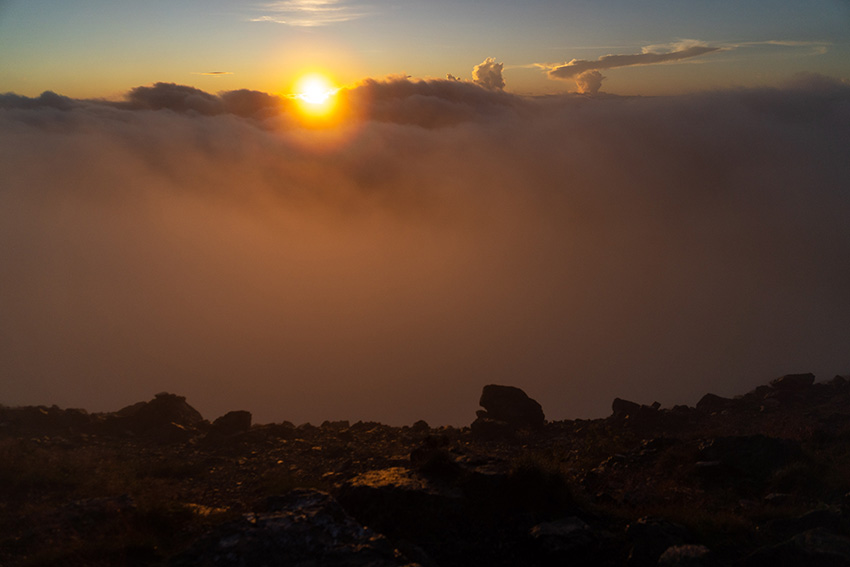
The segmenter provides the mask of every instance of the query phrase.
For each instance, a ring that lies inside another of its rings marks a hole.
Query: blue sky
[[[206,0],[127,2],[110,0],[42,1],[0,1],[0,90],[33,96],[47,89],[71,96],[117,96],[131,87],[163,81],[192,85],[210,91],[244,88],[284,93],[296,75],[306,68],[323,68],[343,83],[401,72],[416,77],[443,77],[448,73],[467,79],[473,66],[490,56],[503,63],[508,91],[533,94],[576,90],[572,81],[550,80],[540,65],[553,65],[577,59],[593,60],[603,56],[669,50],[684,40],[721,48],[718,52],[669,64],[605,70],[604,91],[620,94],[654,94],[727,87],[777,84],[800,72],[814,72],[850,80],[850,2],[840,0],[726,1],[550,1],[402,1],[289,0],[273,2]]]

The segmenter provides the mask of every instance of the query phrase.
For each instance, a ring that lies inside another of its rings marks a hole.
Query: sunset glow
[[[468,406],[486,384],[515,385],[549,405],[552,419],[606,416],[616,395],[644,404],[695,403],[694,395],[739,393],[784,373],[813,372],[821,379],[850,372],[850,230],[850,4],[845,0],[720,0],[689,2],[615,0],[498,2],[376,2],[361,0],[118,2],[103,0],[5,0],[0,9],[0,406],[25,403],[109,410],[165,391],[187,396],[207,416],[239,408],[254,412],[256,422],[347,420],[468,425],[476,416]]]
[[[335,107],[336,89],[331,79],[320,73],[311,73],[301,77],[296,81],[293,95],[297,101],[300,112],[308,117],[317,118],[328,117],[333,111]]]

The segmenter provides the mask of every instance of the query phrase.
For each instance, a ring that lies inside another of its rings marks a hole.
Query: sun
[[[292,95],[298,104],[299,109],[304,116],[316,118],[327,117],[334,110],[337,88],[329,77],[320,73],[311,73],[302,76],[295,82]]]

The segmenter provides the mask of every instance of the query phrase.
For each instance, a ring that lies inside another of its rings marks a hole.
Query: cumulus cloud
[[[503,63],[497,63],[493,57],[486,59],[481,63],[474,67],[472,73],[473,82],[487,89],[496,90],[500,90],[504,88],[505,82],[502,76]]]
[[[580,74],[575,77],[578,92],[584,94],[597,94],[601,88],[603,79],[605,78],[598,70],[589,70]]]
[[[553,419],[607,415],[613,396],[663,404],[694,403],[707,391],[732,396],[783,373],[814,371],[821,379],[848,372],[850,235],[846,229],[850,85],[809,75],[784,88],[739,90],[656,98],[558,96],[525,98],[459,81],[368,80],[339,94],[359,122],[347,143],[315,151],[328,132],[301,128],[275,96],[248,90],[215,95],[167,83],[132,90],[122,103],[74,100],[50,93],[34,98],[0,94],[0,262],[4,267],[0,297],[0,403],[43,403],[110,411],[164,390],[179,392],[211,419],[231,409],[249,409],[258,421],[346,419],[469,424],[483,384],[504,383],[523,387]]]
[[[267,14],[250,19],[256,22],[270,22],[284,24],[297,27],[315,27],[346,22],[364,17],[365,13],[344,0],[282,0],[265,4],[262,8]]]
[[[607,69],[676,62],[720,51],[720,47],[711,47],[692,40],[687,40],[674,44],[645,46],[640,54],[606,55],[594,60],[584,60],[574,59],[567,63],[556,65],[540,65],[547,73],[550,78],[564,80],[575,80],[580,92],[594,92],[593,88],[598,89],[601,85],[602,75],[595,75],[591,72]]]

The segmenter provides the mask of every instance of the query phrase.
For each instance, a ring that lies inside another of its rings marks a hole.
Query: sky
[[[850,233],[846,229],[850,202],[850,92],[846,2],[628,3],[352,3],[76,3],[0,2],[0,159],[0,405],[52,405],[110,412],[166,391],[182,395],[209,420],[237,408],[252,411],[256,422],[347,420],[465,425],[474,419],[482,386],[492,383],[518,386],[540,402],[548,419],[604,417],[616,396],[647,404],[695,404],[704,393],[735,396],[786,373],[814,372],[819,380],[850,374]],[[294,95],[296,80],[305,70],[322,71],[341,87],[319,104]]]
[[[205,0],[130,2],[109,0],[37,1],[1,0],[0,5],[0,91],[35,96],[48,89],[74,98],[119,97],[131,88],[161,81],[194,86],[209,92],[245,88],[280,94],[288,92],[295,78],[307,68],[319,68],[331,73],[339,84],[351,84],[363,78],[402,74],[418,78],[444,78],[448,73],[467,80],[472,67],[491,56],[504,65],[506,90],[522,94],[545,94],[577,90],[574,81],[549,77],[549,69],[574,60],[593,61],[606,56],[674,52],[685,46],[706,46],[714,51],[655,65],[630,65],[604,70],[606,92],[631,95],[666,94],[716,88],[774,85],[802,70],[847,79],[850,75],[850,3],[845,0],[723,0],[699,1],[647,0],[497,1],[287,0],[264,2]]]

